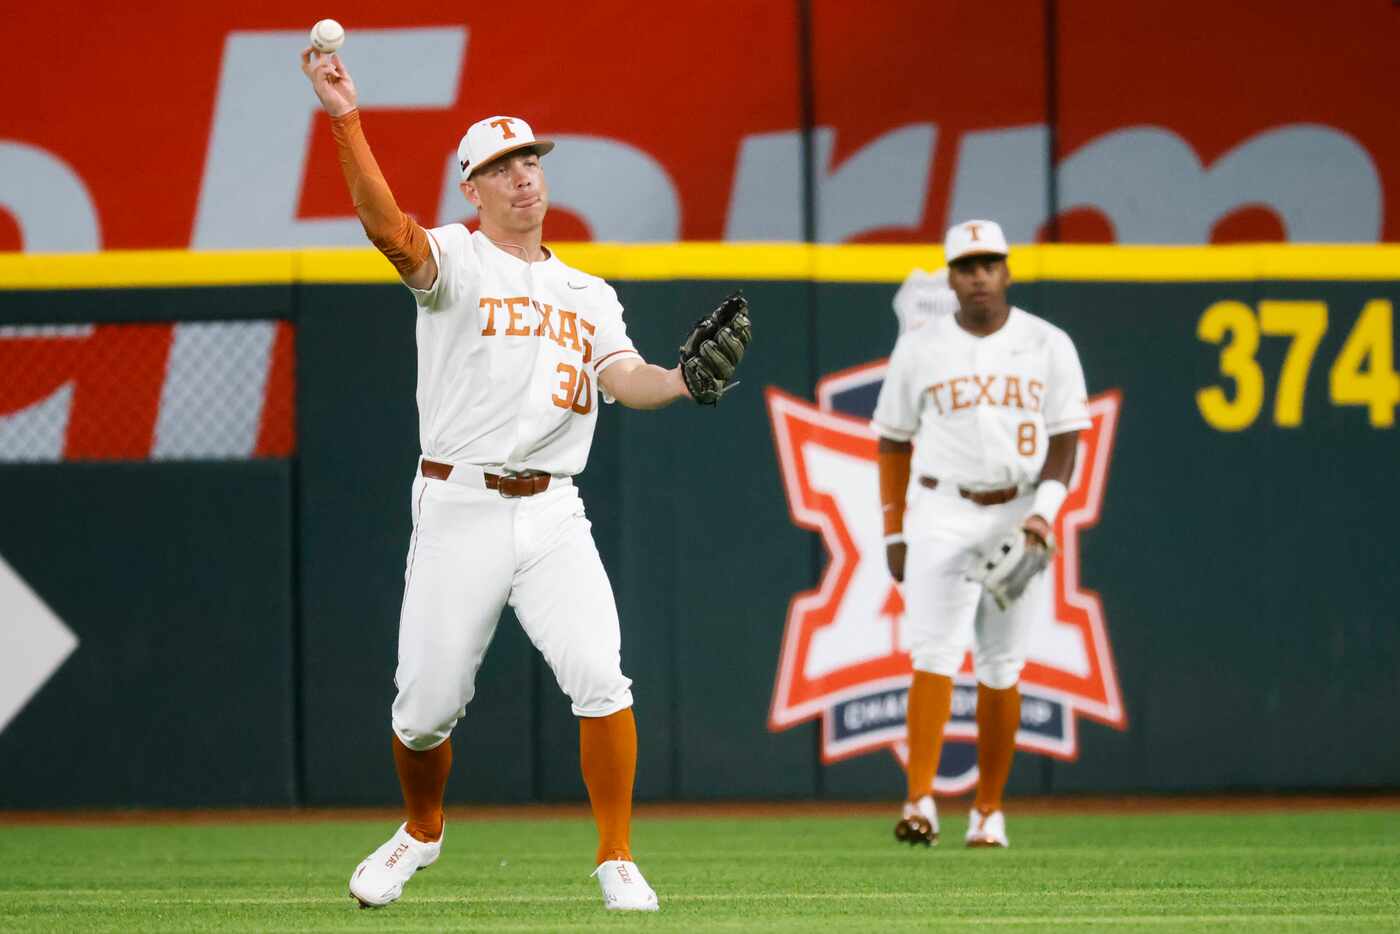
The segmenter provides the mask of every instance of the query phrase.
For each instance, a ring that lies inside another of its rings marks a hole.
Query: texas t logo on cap
[[[530,125],[521,118],[497,115],[483,119],[472,125],[458,144],[458,160],[462,180],[468,179],[476,170],[500,157],[519,150],[530,149],[541,156],[551,151],[555,145],[552,141],[536,138]]]
[[[984,220],[970,220],[951,227],[947,233],[945,241],[945,261],[951,263],[966,256],[979,255],[997,255],[1004,256],[1008,254],[1008,247],[1003,231],[996,222]]]

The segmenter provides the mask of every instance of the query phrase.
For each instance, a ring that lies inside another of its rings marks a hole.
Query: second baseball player
[[[940,827],[932,792],[945,727],[951,715],[954,677],[971,645],[977,680],[978,786],[965,840],[968,846],[1009,846],[1001,799],[1009,775],[1020,718],[1019,677],[1026,658],[1031,628],[1050,618],[1053,598],[1050,576],[1040,572],[1053,545],[1052,530],[1073,473],[1079,431],[1090,426],[1084,377],[1073,343],[1064,331],[1006,301],[1010,278],[1005,237],[996,222],[973,219],[949,229],[945,244],[948,284],[957,299],[953,313],[927,315],[903,333],[893,351],[872,423],[879,439],[879,474],[889,570],[903,588],[914,673],[907,709],[908,748],[907,798],[895,830],[898,840],[918,844],[936,843]],[[1013,602],[986,574],[1003,556],[986,557],[1009,541],[1004,549],[1012,561],[1025,561],[1011,578],[1026,588]]]

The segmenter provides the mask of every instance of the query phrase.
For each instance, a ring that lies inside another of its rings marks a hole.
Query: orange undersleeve
[[[431,254],[426,231],[400,210],[365,138],[358,109],[331,119],[331,127],[343,173],[357,213],[370,240],[389,260],[402,277],[406,277],[429,259]]]
[[[884,533],[888,535],[902,532],[906,498],[911,470],[912,449],[878,452],[878,466]]]

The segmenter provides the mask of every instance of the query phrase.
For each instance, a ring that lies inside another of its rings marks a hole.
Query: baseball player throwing
[[[735,295],[697,325],[682,347],[681,365],[669,370],[645,363],[628,337],[618,296],[603,280],[568,267],[542,243],[542,225],[550,198],[540,158],[555,148],[519,117],[492,116],[471,125],[458,146],[461,190],[481,218],[477,233],[455,224],[426,231],[399,209],[365,139],[353,79],[338,55],[319,55],[307,47],[301,66],[330,119],[343,173],[367,236],[393,264],[417,302],[418,404],[422,456],[412,486],[413,531],[407,556],[392,717],[392,748],[407,812],[404,825],[354,869],[348,889],[363,907],[384,906],[399,898],[407,881],[439,858],[444,838],[443,798],[452,758],[451,734],[473,696],[476,674],[506,603],[548,663],[579,719],[581,765],[599,835],[595,873],[608,909],[657,910],[658,899],[633,861],[628,841],[637,746],[629,679],[621,671],[619,622],[615,603],[572,477],[584,468],[601,400],[654,409],[686,396],[704,404],[718,402],[751,336],[745,301]]]
[[[978,788],[966,836],[967,846],[1008,846],[1002,802],[1020,719],[1019,676],[1025,661],[1031,627],[1049,618],[1053,608],[1052,581],[1042,572],[1053,547],[1051,532],[1072,475],[1079,431],[1090,426],[1084,378],[1075,347],[1064,331],[1008,303],[1007,243],[998,224],[975,219],[952,227],[947,234],[948,283],[957,299],[957,310],[905,331],[895,345],[873,419],[879,439],[879,477],[890,573],[903,587],[914,672],[907,713],[909,755],[906,799],[895,837],[910,844],[935,844],[939,826],[932,790],[953,693],[953,680],[971,643],[978,682]]]

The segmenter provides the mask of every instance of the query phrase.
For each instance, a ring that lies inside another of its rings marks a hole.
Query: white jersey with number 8
[[[603,279],[573,269],[553,255],[543,262],[527,263],[459,224],[431,229],[429,241],[440,272],[430,290],[413,290],[418,304],[418,401],[421,451],[427,459],[515,471],[536,470],[571,477],[584,469],[596,424],[600,373],[617,361],[639,356],[627,335],[617,294]]]
[[[1048,436],[1090,427],[1084,375],[1073,343],[1063,330],[1014,306],[1004,326],[983,338],[965,331],[951,314],[935,317],[923,326],[905,333],[896,343],[874,415],[873,429],[884,438],[914,442],[911,473],[936,478],[940,483],[975,489],[1034,485],[1046,457]]]

